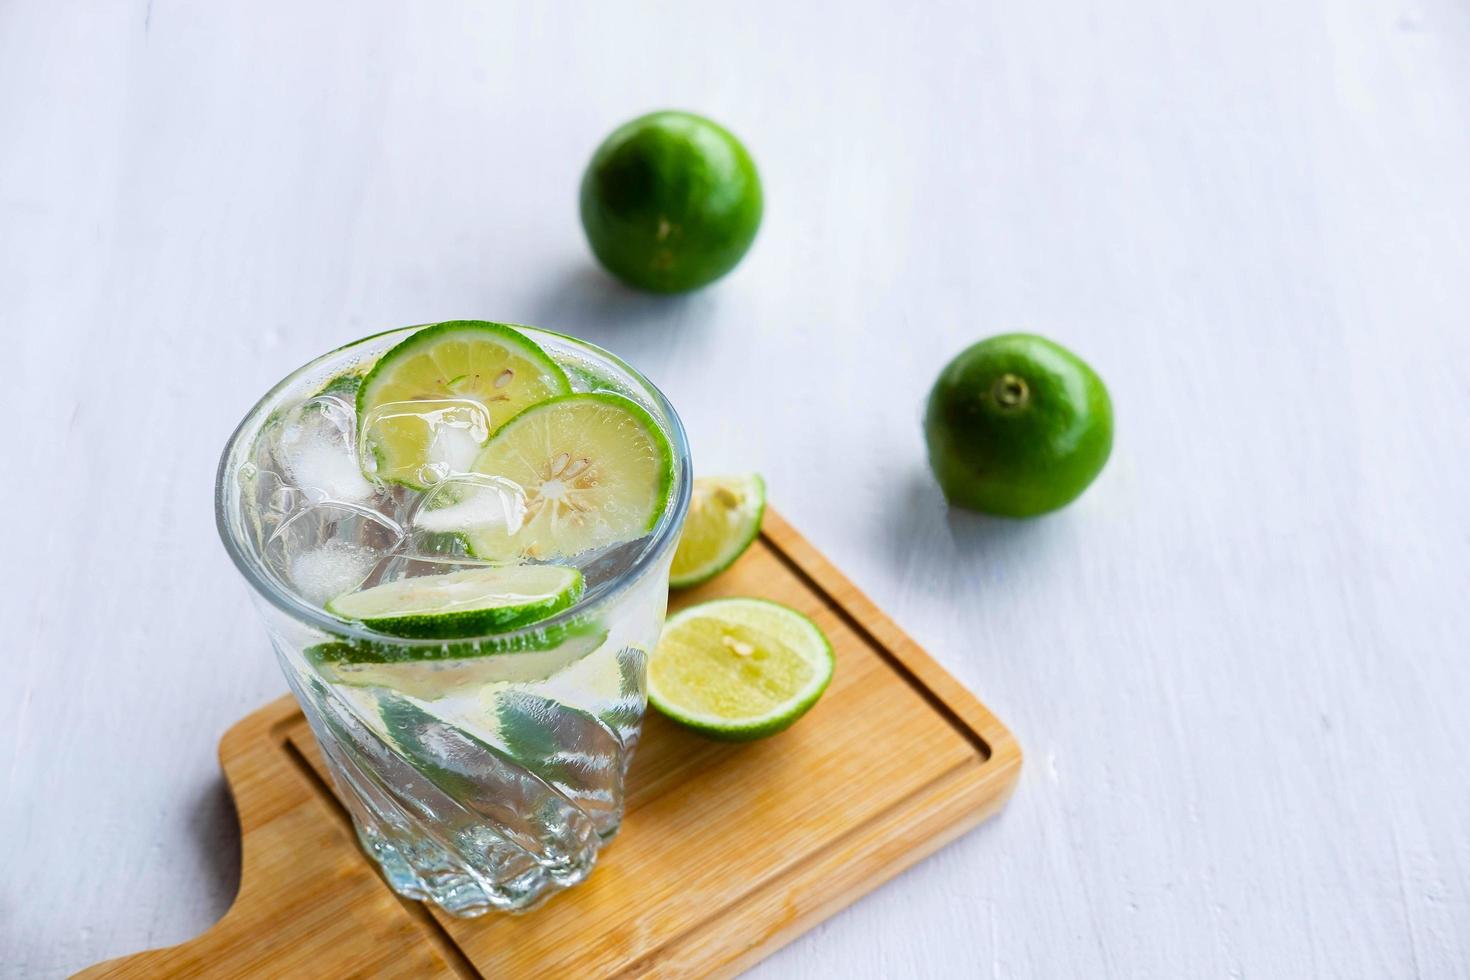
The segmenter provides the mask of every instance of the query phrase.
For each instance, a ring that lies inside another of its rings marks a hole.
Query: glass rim
[[[336,637],[415,648],[438,649],[450,644],[502,646],[508,651],[536,648],[523,642],[525,638],[547,633],[579,621],[589,609],[607,604],[638,583],[648,569],[674,546],[692,495],[692,472],[687,435],[678,413],[658,386],[620,357],[588,341],[545,328],[513,323],[502,323],[515,329],[552,337],[610,361],[637,383],[661,414],[673,450],[675,471],[668,504],[644,547],[630,567],[603,588],[553,616],[514,630],[448,639],[410,638],[386,634],[340,619],[290,592],[271,576],[255,550],[236,536],[228,511],[233,487],[238,503],[238,482],[232,478],[231,462],[244,434],[253,429],[278,397],[328,358],[383,337],[434,325],[420,324],[389,328],[343,344],[308,361],[274,384],[247,412],[228,437],[217,467],[214,496],[216,529],[232,562],[253,591],[285,615]]]

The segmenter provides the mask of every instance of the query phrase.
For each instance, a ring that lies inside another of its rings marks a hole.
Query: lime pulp
[[[360,384],[356,397],[360,444],[365,476],[422,490],[449,475],[464,471],[497,427],[528,406],[571,391],[565,373],[536,343],[509,325],[480,321],[449,321],[421,329],[384,354]]]
[[[694,605],[670,617],[649,664],[649,700],[662,714],[706,736],[722,740],[743,741],[764,737],[786,729],[812,707],[830,683],[835,664],[832,648],[822,631],[807,617],[788,607],[763,599],[729,598]]]
[[[685,588],[702,584],[730,567],[749,547],[759,534],[766,498],[764,481],[758,474],[740,476],[702,477],[694,480],[690,506],[671,568],[670,587]]]
[[[509,422],[490,440],[475,462],[474,470],[509,480],[524,492],[524,516],[519,527],[495,525],[465,531],[470,552],[478,558],[498,561],[571,557],[604,546],[637,539],[653,530],[668,505],[674,476],[673,448],[657,422],[642,406],[622,395],[598,392],[561,396],[534,405]]]

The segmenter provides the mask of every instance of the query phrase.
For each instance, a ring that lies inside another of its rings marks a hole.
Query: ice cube
[[[494,532],[510,535],[520,530],[526,515],[526,499],[523,489],[512,481],[500,477],[468,474],[445,478],[422,498],[410,517],[409,529],[410,539],[408,552],[422,557],[455,559],[468,556],[466,534]]]
[[[309,502],[278,526],[267,543],[265,553],[267,561],[279,577],[301,597],[312,603],[320,604],[355,589],[367,581],[381,561],[398,549],[406,535],[397,523],[367,507],[339,501]]]
[[[372,572],[379,559],[377,554],[370,549],[344,541],[329,541],[318,547],[295,556],[290,563],[290,575],[301,595],[310,601],[320,604],[352,591],[362,584]]]
[[[422,399],[410,401],[388,402],[373,408],[362,422],[365,441],[364,463],[371,468],[377,458],[374,447],[381,444],[397,447],[411,447],[426,460],[417,473],[409,474],[421,484],[432,485],[452,476],[469,472],[482,447],[489,437],[490,421],[486,408],[480,402],[468,399]]]
[[[355,412],[349,404],[336,396],[322,395],[304,401],[285,415],[276,440],[276,455],[284,475],[293,485],[328,500],[358,502],[370,499],[377,493],[377,488],[363,476],[357,453]]]
[[[526,513],[526,499],[524,491],[517,483],[501,477],[467,474],[444,480],[423,497],[412,518],[413,528],[433,533],[495,529],[514,535],[522,526]]]

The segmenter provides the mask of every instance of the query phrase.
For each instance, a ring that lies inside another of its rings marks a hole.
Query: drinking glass
[[[216,520],[226,549],[249,586],[285,676],[320,746],[338,795],[352,816],[360,841],[396,892],[468,917],[493,909],[521,910],[588,875],[601,845],[616,833],[623,815],[624,783],[646,707],[646,663],[664,621],[670,562],[690,497],[690,462],[685,434],[676,412],[654,385],[620,359],[588,343],[543,330],[519,327],[564,368],[575,390],[614,390],[642,404],[660,425],[674,450],[676,476],[667,509],[648,536],[575,559],[586,579],[586,592],[572,609],[519,631],[450,641],[392,638],[332,617],[320,606],[330,590],[438,569],[442,556],[418,552],[410,520],[419,495],[404,488],[372,485],[356,471],[355,408],[342,383],[417,328],[405,328],[360,340],[303,366],[269,391],[241,422],[222,455],[216,489]],[[298,456],[308,431],[311,468]],[[308,487],[297,477],[306,469],[318,475]]]

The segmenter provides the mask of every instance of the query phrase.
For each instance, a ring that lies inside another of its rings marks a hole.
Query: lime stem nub
[[[995,402],[1004,409],[1011,410],[1023,407],[1029,399],[1029,387],[1023,378],[1011,373],[1004,373],[993,383],[991,390],[991,395]]]

